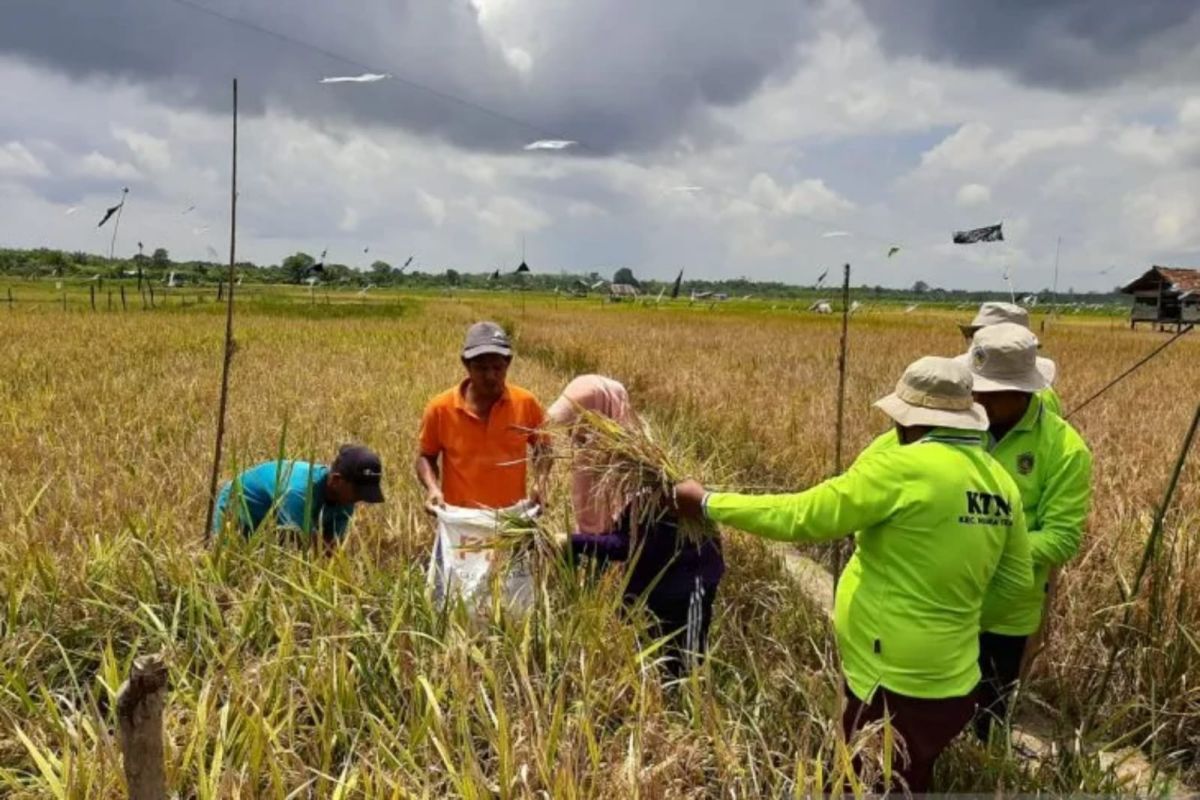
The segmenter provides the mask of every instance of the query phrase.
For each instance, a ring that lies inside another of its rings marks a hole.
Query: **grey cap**
[[[497,354],[507,357],[511,357],[513,352],[509,338],[501,326],[491,321],[482,321],[474,324],[468,329],[462,351],[462,358],[468,360],[487,354]]]

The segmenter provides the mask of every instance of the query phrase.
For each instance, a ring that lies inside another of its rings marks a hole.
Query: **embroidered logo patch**
[[[1017,469],[1020,474],[1025,475],[1031,474],[1035,465],[1034,455],[1029,452],[1019,454],[1017,461]]]

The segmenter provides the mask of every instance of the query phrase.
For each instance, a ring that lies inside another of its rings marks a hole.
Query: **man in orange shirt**
[[[419,440],[419,453],[415,466],[418,479],[426,493],[425,508],[430,512],[447,504],[460,507],[497,509],[511,506],[526,497],[526,462],[532,449],[536,483],[528,497],[540,506],[550,463],[544,442],[536,432],[544,421],[544,411],[532,393],[505,381],[513,353],[508,336],[498,324],[484,321],[473,324],[468,330],[461,357],[468,376],[463,382],[434,397],[424,410]]]

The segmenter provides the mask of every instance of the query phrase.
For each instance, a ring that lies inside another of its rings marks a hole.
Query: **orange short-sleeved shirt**
[[[512,505],[525,497],[528,450],[539,438],[534,432],[544,422],[544,411],[535,397],[528,391],[510,384],[492,408],[486,422],[468,410],[463,394],[466,386],[465,382],[434,397],[424,410],[419,440],[420,454],[429,457],[441,456],[441,487],[446,502],[454,506],[500,508]]]

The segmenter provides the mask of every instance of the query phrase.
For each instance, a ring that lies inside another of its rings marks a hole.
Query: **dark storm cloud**
[[[6,0],[0,32],[0,51],[82,78],[119,78],[150,87],[157,100],[218,110],[228,107],[228,79],[239,76],[244,108],[253,112],[275,103],[310,119],[341,117],[436,135],[468,148],[508,150],[546,134],[579,140],[601,152],[650,148],[683,131],[712,135],[704,109],[741,102],[771,77],[789,74],[804,27],[804,11],[795,0],[763,0],[744,10],[723,0],[664,0],[643,4],[588,0],[528,3],[528,36],[535,45],[531,72],[522,76],[481,27],[477,10],[467,2],[363,0],[349,4],[300,0],[283,4],[259,0]],[[364,71],[391,72],[399,79],[364,85],[318,85],[320,77]],[[462,103],[415,88],[403,78],[467,101]],[[247,22],[239,25],[197,9],[197,5]],[[305,48],[288,39],[316,44]]]
[[[1069,90],[1099,88],[1142,76],[1158,79],[1193,80],[1200,37],[1200,4],[1189,0],[943,0],[860,0],[887,51],[949,61],[970,67],[994,67],[1011,74],[1026,84]]]

